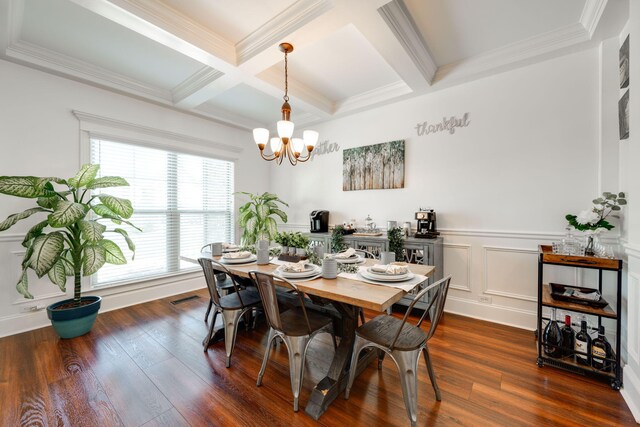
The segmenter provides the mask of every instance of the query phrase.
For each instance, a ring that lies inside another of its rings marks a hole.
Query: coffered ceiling
[[[296,46],[289,58],[289,90],[293,121],[298,125],[311,124],[458,84],[594,45],[601,39],[617,35],[624,23],[629,0],[228,0],[0,0],[0,56],[5,59],[247,129],[259,126],[271,126],[278,118],[284,87],[283,55],[276,46],[285,40]]]

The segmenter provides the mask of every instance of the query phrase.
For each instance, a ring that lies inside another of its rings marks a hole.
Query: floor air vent
[[[201,298],[197,295],[193,295],[191,296],[190,296],[176,300],[171,301],[171,304],[176,305],[193,300]]]

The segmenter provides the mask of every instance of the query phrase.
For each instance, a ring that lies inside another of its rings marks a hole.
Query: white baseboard
[[[204,288],[204,280],[200,277],[196,277],[163,284],[151,287],[147,287],[108,295],[104,295],[100,311],[105,312],[118,309],[191,291]],[[43,327],[49,326],[50,322],[47,316],[46,310],[41,310],[7,317],[0,319],[0,338],[7,336],[16,334]],[[100,294],[95,291],[90,294]]]
[[[450,313],[514,327],[522,329],[534,331],[536,327],[537,319],[537,313],[534,311],[524,310],[511,307],[481,303],[473,300],[455,297],[448,294],[445,311]]]
[[[621,390],[621,394],[625,400],[637,423],[640,424],[640,376],[627,365],[623,370],[623,382],[624,386]]]

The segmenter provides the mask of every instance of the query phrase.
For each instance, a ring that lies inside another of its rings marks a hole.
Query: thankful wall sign
[[[456,128],[467,127],[470,123],[470,113],[466,112],[462,117],[452,116],[449,118],[443,117],[442,121],[436,122],[429,122],[425,121],[416,125],[415,127],[418,136],[426,136],[430,134],[442,132],[447,132],[452,135],[456,132]]]

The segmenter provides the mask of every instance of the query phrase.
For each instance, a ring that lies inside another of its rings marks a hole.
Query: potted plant
[[[569,214],[565,216],[570,225],[574,227],[576,230],[588,232],[585,253],[587,255],[594,255],[594,236],[603,230],[611,230],[615,227],[606,220],[610,215],[613,217],[617,216],[611,214],[614,212],[621,211],[621,207],[627,204],[625,193],[621,192],[617,194],[609,192],[603,192],[602,196],[592,201],[594,205],[592,208],[582,211],[577,215]]]
[[[387,231],[387,236],[389,244],[389,251],[395,253],[395,258],[397,261],[401,261],[404,259],[403,248],[403,229],[399,227],[393,227]]]
[[[281,248],[282,253],[288,253],[289,249],[289,245],[290,239],[289,233],[285,232],[278,232],[274,238],[275,242],[281,245],[282,249]]]
[[[310,238],[306,236],[301,234],[300,232],[296,232],[295,235],[295,243],[294,247],[296,248],[296,255],[301,256],[305,256],[306,254],[306,250],[310,242]]]
[[[135,252],[135,246],[123,228],[110,229],[100,221],[118,225],[125,223],[137,228],[127,220],[134,212],[129,200],[104,194],[90,195],[91,190],[128,185],[127,181],[120,177],[110,176],[96,178],[100,166],[86,164],[73,178],[65,179],[53,177],[0,176],[0,193],[17,197],[35,199],[37,206],[12,215],[0,223],[0,231],[7,230],[19,221],[35,214],[46,213],[47,217],[29,230],[22,243],[26,250],[22,265],[22,273],[16,287],[25,298],[34,298],[28,289],[28,270],[33,269],[39,278],[46,276],[65,293],[67,277],[74,277],[74,298],[55,303],[47,307],[47,313],[57,334],[63,338],[71,338],[85,334],[90,330],[97,316],[101,301],[99,296],[81,296],[81,277],[93,275],[106,263],[124,265],[127,261],[117,243],[104,238],[104,233],[116,233],[123,237],[131,251]]]
[[[285,224],[287,221],[287,214],[281,210],[280,204],[288,207],[290,205],[279,199],[277,195],[266,192],[260,195],[244,192],[240,192],[236,194],[243,194],[249,196],[250,200],[239,208],[240,215],[239,224],[243,229],[242,240],[242,245],[250,245],[254,244],[261,239],[273,240],[277,233],[277,224],[275,218],[277,215]]]
[[[331,240],[331,249],[333,253],[337,253],[342,251],[348,248],[344,242],[344,234],[345,228],[341,225],[336,225],[332,231]]]

